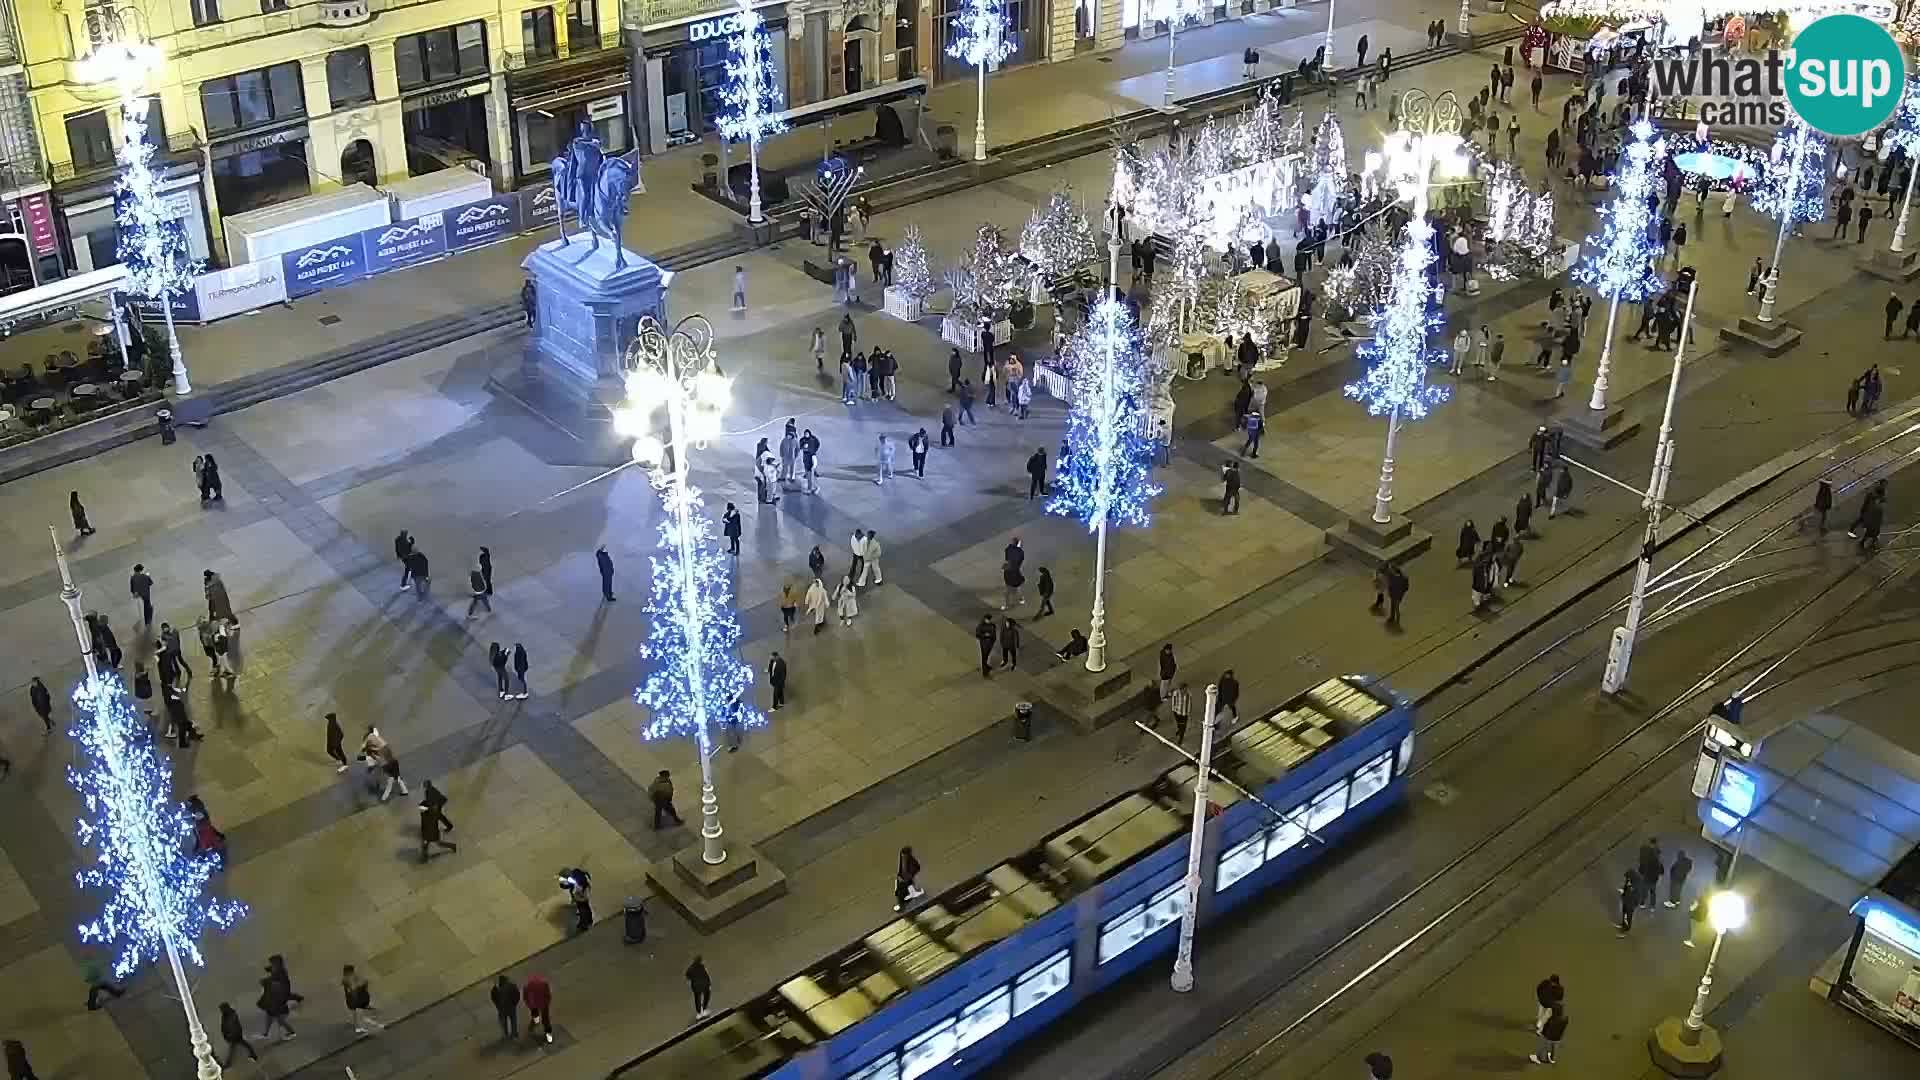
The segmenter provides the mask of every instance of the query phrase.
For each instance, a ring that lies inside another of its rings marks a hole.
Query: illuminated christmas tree
[[[733,17],[739,27],[730,39],[725,82],[721,88],[722,109],[714,120],[723,138],[733,142],[747,141],[750,151],[750,185],[749,218],[754,223],[763,222],[758,166],[759,146],[765,138],[788,129],[778,115],[783,107],[784,88],[780,85],[779,70],[772,55],[772,39],[751,0],[741,0]]]
[[[923,233],[916,223],[906,227],[901,245],[894,253],[893,284],[911,298],[922,301],[933,294],[936,287]]]
[[[1021,235],[1020,253],[1044,279],[1054,279],[1081,269],[1094,257],[1096,249],[1091,222],[1078,210],[1068,192],[1055,192],[1049,196],[1046,205],[1033,211]]]
[[[1324,117],[1316,131],[1315,140],[1309,157],[1307,175],[1311,189],[1306,199],[1311,221],[1316,225],[1332,221],[1339,198],[1346,191],[1350,175],[1343,133],[1338,120],[1330,110]]]
[[[168,214],[152,166],[154,149],[147,137],[147,99],[128,95],[122,102],[123,139],[118,154],[122,170],[116,185],[114,205],[118,227],[117,254],[128,272],[132,291],[157,303],[164,319],[176,393],[183,395],[192,392],[174,324],[172,298],[190,291],[202,265],[190,259],[183,225]]]
[[[1400,262],[1400,252],[1393,240],[1382,231],[1370,231],[1364,234],[1350,235],[1343,259],[1327,272],[1322,289],[1329,306],[1343,310],[1348,318],[1355,317],[1385,304],[1391,295],[1395,276]]]
[[[1793,225],[1821,220],[1826,212],[1825,187],[1828,175],[1825,140],[1796,118],[1789,128],[1777,132],[1762,181],[1752,199],[1753,206],[1764,215],[1785,223],[1789,230]]]
[[[1504,162],[1490,166],[1485,186],[1488,224],[1486,234],[1488,253],[1486,267],[1490,277],[1501,282],[1546,274],[1549,268],[1548,261],[1556,243],[1553,196],[1549,188],[1535,192],[1526,187],[1524,175]]]

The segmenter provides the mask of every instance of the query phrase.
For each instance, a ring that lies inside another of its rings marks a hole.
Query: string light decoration
[[[1349,166],[1342,128],[1336,116],[1329,109],[1317,128],[1306,170],[1311,180],[1311,189],[1306,199],[1311,221],[1317,225],[1333,220],[1339,199],[1346,191],[1350,177]]]
[[[1035,269],[1043,279],[1053,279],[1081,269],[1095,256],[1096,249],[1091,222],[1076,207],[1070,194],[1063,192],[1053,192],[1044,206],[1032,212],[1021,236],[1019,252]]]
[[[1765,216],[1791,224],[1814,222],[1823,219],[1826,211],[1824,192],[1827,177],[1825,140],[1796,118],[1787,130],[1777,132],[1767,161],[1765,173],[1752,198],[1752,205]]]
[[[1907,180],[1901,202],[1901,207],[1889,250],[1894,253],[1903,253],[1913,189],[1913,178],[1916,171],[1915,165],[1916,151],[1920,151],[1920,76],[1907,79],[1901,103],[1886,128],[1883,140],[1883,154],[1897,149],[1906,156]],[[1884,167],[1890,170],[1893,164],[1889,160]]]
[[[1044,507],[1048,513],[1080,520],[1097,536],[1093,607],[1089,630],[1088,671],[1102,671],[1106,665],[1105,608],[1105,557],[1108,526],[1144,527],[1150,523],[1150,503],[1164,490],[1150,477],[1155,451],[1150,435],[1148,356],[1143,339],[1127,306],[1109,296],[1095,306],[1086,325],[1069,340],[1070,408],[1064,460],[1058,463],[1054,491]]]
[[[948,271],[947,282],[954,292],[954,318],[971,323],[982,318],[997,320],[1005,316],[1013,303],[1022,297],[1026,272],[1006,245],[1004,233],[996,226],[982,223],[977,230],[975,243],[967,263]]]
[[[114,976],[125,980],[146,963],[162,958],[170,946],[196,967],[205,966],[199,942],[208,929],[231,930],[249,910],[238,900],[209,899],[206,888],[222,862],[216,853],[191,854],[194,823],[184,806],[173,798],[171,762],[157,750],[150,726],[117,674],[105,673],[82,683],[72,698],[80,715],[71,731],[81,760],[67,769],[67,781],[81,796],[83,808],[76,827],[81,845],[95,850],[92,862],[75,874],[79,886],[104,893],[104,904],[95,918],[77,927],[83,941],[112,948]]]
[[[1548,260],[1555,246],[1554,200],[1550,189],[1535,191],[1528,188],[1523,174],[1504,162],[1488,167],[1485,185],[1488,222],[1486,237],[1488,252],[1486,267],[1490,277],[1497,281],[1512,281],[1524,277],[1541,276],[1548,271]]]
[[[1129,220],[1139,230],[1176,240],[1184,231],[1199,230],[1205,234],[1205,242],[1219,252],[1234,244],[1247,218],[1291,211],[1296,204],[1293,193],[1304,150],[1303,122],[1299,110],[1281,106],[1270,87],[1247,109],[1226,121],[1212,120],[1182,131],[1176,144],[1145,154],[1136,146],[1124,147],[1117,153],[1112,198],[1128,210]]]
[[[1349,243],[1340,262],[1327,272],[1322,289],[1328,304],[1345,311],[1350,317],[1385,305],[1391,296],[1400,253],[1393,239],[1382,232],[1370,231],[1364,234],[1349,234]]]
[[[1359,356],[1369,364],[1363,378],[1342,388],[1345,396],[1363,404],[1371,416],[1391,415],[1399,419],[1421,420],[1451,396],[1447,387],[1427,385],[1425,376],[1428,365],[1444,361],[1444,354],[1427,346],[1429,337],[1444,327],[1444,320],[1438,313],[1439,291],[1428,283],[1428,269],[1433,264],[1432,228],[1423,220],[1409,221],[1405,239],[1400,246],[1388,304],[1367,314],[1375,337],[1359,349]]]
[[[1017,50],[1007,35],[1009,21],[1001,0],[966,0],[965,6],[953,17],[954,39],[947,49],[948,56],[962,60],[976,69],[977,93],[975,161],[985,161],[987,156],[986,127],[984,111],[985,74],[989,68],[995,68]]]
[[[1656,267],[1660,250],[1652,226],[1649,196],[1656,193],[1654,164],[1665,157],[1664,142],[1655,140],[1653,126],[1643,119],[1632,126],[1633,141],[1627,146],[1613,184],[1614,198],[1597,212],[1603,221],[1600,233],[1587,237],[1586,246],[1592,253],[1574,270],[1573,279],[1612,301],[1637,302],[1664,290],[1665,280]]]
[[[905,230],[901,244],[894,253],[893,286],[916,300],[923,301],[932,295],[936,288],[931,265],[923,233],[917,224],[909,224]]]
[[[764,221],[758,167],[759,148],[763,139],[787,130],[787,125],[780,117],[784,95],[772,54],[771,35],[767,32],[764,20],[749,0],[741,0],[733,16],[738,30],[730,37],[725,81],[720,90],[722,108],[715,120],[719,133],[730,142],[747,141],[750,154],[749,220],[756,224]]]
[[[166,329],[176,392],[183,395],[192,392],[173,320],[173,298],[189,291],[204,265],[190,258],[184,226],[167,214],[152,165],[154,149],[147,137],[147,100],[128,92],[122,95],[122,140],[118,153],[122,172],[116,184],[114,204],[118,231],[116,253],[128,272],[131,290],[158,303]]]

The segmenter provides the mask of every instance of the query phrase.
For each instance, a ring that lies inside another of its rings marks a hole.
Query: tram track
[[[1321,950],[1289,978],[1209,1035],[1218,1038],[1242,1018],[1260,1015],[1310,973],[1359,948],[1373,957],[1281,1026],[1223,1064],[1169,1073],[1214,1078],[1260,1074],[1311,1028],[1329,1025],[1353,995],[1403,958],[1412,959],[1466,911],[1477,910],[1504,882],[1524,880],[1578,829],[1606,817],[1609,806],[1629,804],[1697,747],[1705,720],[1677,717],[1723,682],[1780,667],[1823,640],[1865,597],[1913,570],[1920,549],[1897,542],[1920,531],[1917,524],[1897,531],[1877,556],[1847,565],[1680,691],[1671,695],[1553,787],[1546,797],[1513,813]],[[1433,776],[1459,749],[1515,720],[1526,704],[1604,657],[1604,641],[1589,638],[1625,607],[1616,600],[1570,629],[1554,631],[1548,644],[1524,653],[1494,680],[1473,690],[1420,728],[1412,777]],[[1765,544],[1803,521],[1797,513],[1770,525],[1736,555],[1662,585],[1676,594],[1642,625],[1649,631],[1731,596],[1819,571],[1798,561],[1822,547],[1817,541],[1766,549]],[[1918,424],[1880,440],[1821,470],[1821,477],[1852,474],[1848,490],[1908,463],[1920,452],[1916,446],[1862,470],[1853,466],[1920,429]],[[1720,542],[1806,495],[1812,484],[1798,484],[1700,545],[1667,570],[1670,576]],[[1458,883],[1448,898],[1396,939],[1366,950],[1369,937],[1389,926],[1397,915],[1438,894],[1449,880]],[[1523,672],[1536,674],[1523,693],[1431,751],[1434,739],[1520,679]],[[1754,651],[1824,605],[1836,607],[1788,648],[1757,658]],[[1865,655],[1904,652],[1920,644],[1919,636],[1874,644],[1855,653],[1821,658],[1808,672]],[[1751,561],[1786,559],[1793,562],[1706,588],[1725,571]],[[1904,659],[1855,676],[1862,680],[1892,674],[1910,666]],[[1516,843],[1515,836],[1530,822],[1535,835]],[[1439,688],[1429,701],[1465,684],[1455,682]],[[1560,655],[1544,673],[1534,673],[1540,661]],[[1807,673],[1798,669],[1780,680],[1782,686]],[[1557,803],[1556,812],[1543,822],[1542,811]]]

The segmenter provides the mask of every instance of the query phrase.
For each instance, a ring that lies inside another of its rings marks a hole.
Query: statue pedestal
[[[541,245],[522,264],[537,289],[536,325],[527,345],[527,360],[551,385],[569,387],[583,399],[604,401],[621,397],[622,357],[641,317],[651,314],[665,323],[665,293],[672,275],[630,251],[620,252],[625,265],[615,269],[617,246],[602,238],[597,245],[586,234],[578,234]]]

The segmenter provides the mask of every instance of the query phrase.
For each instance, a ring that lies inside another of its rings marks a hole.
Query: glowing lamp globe
[[[1746,924],[1748,912],[1745,897],[1737,892],[1723,891],[1715,894],[1708,900],[1708,919],[1716,933],[1725,933],[1739,930]]]

